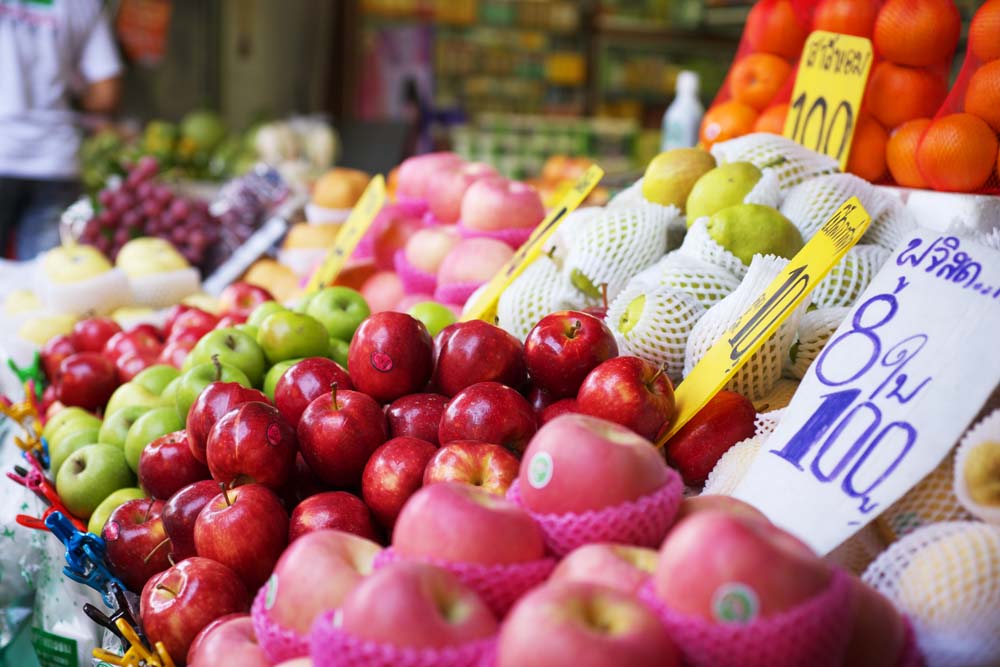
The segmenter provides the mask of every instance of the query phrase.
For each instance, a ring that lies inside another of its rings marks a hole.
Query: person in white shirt
[[[108,114],[114,110],[120,98],[122,66],[107,19],[102,15],[101,0],[0,0],[0,256],[8,253],[12,239],[16,237],[16,258],[25,260],[59,243],[58,222],[61,211],[79,195],[77,154],[80,144],[79,113]]]

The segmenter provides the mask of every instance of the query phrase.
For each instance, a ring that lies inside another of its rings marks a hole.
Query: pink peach
[[[372,314],[393,309],[398,302],[406,295],[402,282],[396,273],[391,271],[378,271],[367,279],[359,290],[367,302]]]

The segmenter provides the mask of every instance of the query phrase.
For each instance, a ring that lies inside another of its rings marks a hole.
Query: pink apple
[[[470,229],[485,231],[515,228],[533,228],[541,222],[545,214],[544,206],[538,192],[531,186],[521,182],[502,179],[491,179],[487,178],[478,180],[467,189],[462,200],[461,211],[462,224]]]
[[[437,275],[439,285],[478,284],[488,281],[510,260],[514,252],[507,243],[489,238],[468,238],[461,241],[453,247],[440,264]]]
[[[299,503],[292,512],[289,524],[289,539],[290,543],[311,532],[332,529],[357,535],[366,539],[376,541],[380,539],[369,509],[359,497],[344,491],[331,491],[319,493],[306,498]]]
[[[398,517],[393,535],[393,547],[401,556],[437,558],[445,561],[493,564],[517,563],[537,560],[544,557],[544,546],[540,530],[528,514],[516,505],[481,488],[457,482],[444,482],[424,487],[411,497]]]
[[[499,174],[492,166],[485,163],[467,163],[455,169],[444,169],[437,171],[429,178],[426,190],[426,196],[430,210],[439,221],[446,223],[453,223],[458,221],[461,215],[463,197],[468,188],[477,181],[486,178],[499,178]]]
[[[398,168],[396,190],[397,197],[416,199],[425,199],[430,178],[438,171],[455,169],[463,163],[462,158],[451,152],[434,152],[408,158],[402,162]]]
[[[656,615],[632,595],[598,584],[567,581],[557,581],[542,586],[526,594],[517,604],[505,620],[499,637],[497,667],[562,667],[570,665],[577,667],[681,667],[679,653]]]
[[[473,440],[456,440],[439,449],[427,464],[424,473],[423,485],[427,485],[449,481],[462,482],[480,487],[491,493],[502,497],[517,477],[520,463],[517,458],[502,446]]]
[[[373,235],[372,244],[375,266],[381,270],[392,271],[395,267],[395,257],[398,251],[403,250],[411,237],[425,226],[421,217],[414,216],[405,211],[398,211],[396,215],[379,216],[373,224],[371,230]]]
[[[408,240],[404,249],[405,258],[411,265],[420,270],[433,275],[437,273],[441,263],[445,257],[461,240],[458,234],[453,229],[445,227],[438,227],[418,230]]]
[[[711,494],[685,497],[681,503],[674,521],[674,528],[683,520],[702,512],[711,511],[718,511],[727,512],[734,515],[758,520],[765,523],[769,523],[769,519],[760,511],[748,503],[730,496]]]
[[[656,569],[659,553],[654,549],[614,543],[590,543],[577,548],[563,558],[550,577],[549,581],[564,580],[585,582],[603,585],[631,595],[637,595],[642,586],[647,582]]]
[[[274,595],[268,597],[274,604],[267,609],[271,620],[302,635],[308,635],[315,618],[325,611],[339,607],[345,597],[362,579],[373,571],[373,561],[382,548],[374,542],[349,533],[333,530],[320,530],[303,536],[288,547],[279,560],[267,585]]]
[[[236,282],[223,289],[219,296],[219,306],[223,314],[232,315],[244,321],[257,306],[266,301],[273,301],[274,298],[269,291],[259,286],[244,282]]]
[[[359,290],[367,302],[372,313],[376,313],[391,310],[406,294],[401,280],[394,271],[385,270],[376,272],[366,280]]]
[[[188,657],[188,667],[219,667],[223,665],[239,665],[239,667],[270,667],[271,663],[266,657],[257,642],[254,632],[252,621],[249,614],[224,621],[216,626],[207,628],[208,631],[198,637],[192,645],[192,649]]]

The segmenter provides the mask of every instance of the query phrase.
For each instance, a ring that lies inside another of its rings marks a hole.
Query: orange
[[[953,0],[887,0],[876,18],[873,40],[876,51],[881,57],[898,64],[919,67],[942,64],[951,57],[958,42],[961,26],[961,18]]]
[[[813,21],[813,30],[824,30],[838,33],[871,38],[873,33],[878,9],[876,4],[870,0],[822,0],[816,9]]]
[[[752,108],[735,100],[731,100],[714,106],[706,113],[702,121],[700,136],[701,142],[706,149],[716,143],[747,134],[752,131],[757,118],[757,112]]]
[[[868,89],[865,98],[865,106],[884,127],[892,129],[911,119],[934,116],[947,95],[946,83],[941,75],[926,69],[914,68],[897,65],[884,60],[875,67],[869,80]]]
[[[765,53],[756,53],[745,56],[734,65],[730,73],[730,86],[733,98],[757,110],[761,110],[768,106],[786,81],[792,69],[788,62],[777,56]]]
[[[924,132],[931,122],[927,117],[908,121],[896,129],[889,138],[886,150],[886,159],[889,170],[895,182],[901,186],[915,188],[926,188],[927,184],[917,167],[916,156],[918,144]]]
[[[754,52],[764,52],[780,56],[790,60],[798,59],[809,33],[808,27],[800,22],[793,8],[792,0],[759,0],[750,11],[747,18],[744,34]]]
[[[758,118],[753,128],[753,132],[765,132],[782,135],[789,106],[788,104],[777,104],[769,107],[762,112]]]
[[[996,131],[1000,132],[1000,59],[980,66],[971,77],[965,95],[965,111],[980,117],[984,120]]]
[[[886,145],[888,141],[888,133],[870,114],[860,113],[851,144],[851,150],[846,168],[847,172],[852,173],[868,181],[877,182],[882,178],[886,170]]]
[[[968,36],[968,48],[980,61],[987,62],[1000,59],[1000,0],[988,0],[975,14],[970,24]]]
[[[995,133],[985,122],[976,116],[966,113],[949,114],[933,121],[920,142],[917,152],[918,167],[930,186],[936,190],[968,192],[980,189],[992,175],[997,157],[998,143]]]

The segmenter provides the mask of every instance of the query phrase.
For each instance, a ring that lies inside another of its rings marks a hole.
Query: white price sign
[[[902,243],[860,298],[806,374],[784,416],[733,495],[761,509],[775,523],[802,538],[822,555],[831,551],[896,501],[942,461],[1000,382],[1000,253],[963,239],[921,230]]]

